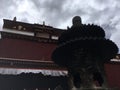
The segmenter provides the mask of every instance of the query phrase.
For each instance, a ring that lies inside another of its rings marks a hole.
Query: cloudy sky
[[[119,31],[120,25],[120,0],[0,0],[0,28],[2,31],[3,19],[10,19],[12,20],[14,16],[16,16],[18,21],[21,21],[29,23],[38,23],[42,24],[43,21],[45,21],[46,25],[50,25],[54,27],[66,29],[67,26],[71,26],[72,22],[71,24],[72,17],[76,16],[81,16],[82,20],[83,23],[86,24],[91,23],[99,25],[103,27],[106,33],[106,38],[108,38],[114,41],[119,47],[120,49],[120,29]]]

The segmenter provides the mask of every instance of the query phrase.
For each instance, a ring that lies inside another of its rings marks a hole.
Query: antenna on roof
[[[70,29],[68,25],[67,28],[68,31]]]
[[[13,21],[16,21],[18,19],[15,17],[14,16]]]
[[[43,26],[45,26],[45,21],[43,21]]]

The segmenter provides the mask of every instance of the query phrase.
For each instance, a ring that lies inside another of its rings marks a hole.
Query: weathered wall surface
[[[51,54],[52,52],[56,46],[55,44],[45,43],[39,43],[32,41],[34,42],[29,41],[14,39],[1,39],[0,42],[0,57],[10,58],[21,59],[36,60],[46,61],[50,61],[51,59]]]
[[[120,63],[108,63],[110,64],[105,64],[105,68],[107,76],[109,86],[112,87],[119,87],[120,89]]]
[[[52,53],[56,46],[55,44],[45,43],[40,43],[22,40],[14,39],[1,39],[0,42],[0,57],[9,58],[21,59],[25,60],[23,59],[28,60],[34,60],[47,61],[51,61],[51,53]],[[107,78],[109,83],[108,83],[110,87],[119,87],[120,89],[120,63],[107,63],[109,64],[105,64],[105,71],[106,69]]]

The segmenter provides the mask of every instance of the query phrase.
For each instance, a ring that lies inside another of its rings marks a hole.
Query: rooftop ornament
[[[65,67],[68,69],[68,75],[72,81],[71,84],[73,83],[73,87],[74,86],[83,90],[87,88],[87,89],[91,89],[94,90],[96,83],[95,85],[94,81],[98,81],[99,86],[103,87],[101,88],[108,87],[107,84],[106,77],[104,69],[104,63],[106,63],[110,61],[110,59],[114,58],[118,52],[118,48],[115,43],[110,40],[105,38],[105,34],[104,29],[99,26],[95,25],[91,24],[93,25],[87,24],[89,25],[82,24],[81,18],[79,16],[75,16],[72,21],[73,21],[73,23],[72,27],[62,33],[58,40],[58,45],[57,47],[52,54],[52,58],[54,62],[60,66]]]

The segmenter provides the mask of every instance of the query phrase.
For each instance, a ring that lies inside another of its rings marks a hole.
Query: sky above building
[[[2,31],[3,19],[8,19],[12,20],[15,16],[17,17],[17,21],[20,21],[30,23],[37,23],[42,24],[44,20],[45,22],[45,24],[48,25],[59,28],[66,29],[68,25],[70,27],[72,24],[72,18],[75,16],[81,16],[83,25],[84,24],[88,24],[88,23],[92,24],[96,24],[102,26],[106,33],[106,38],[108,38],[114,41],[120,49],[120,29],[119,31],[120,25],[120,5],[120,0],[0,0],[0,28]]]

